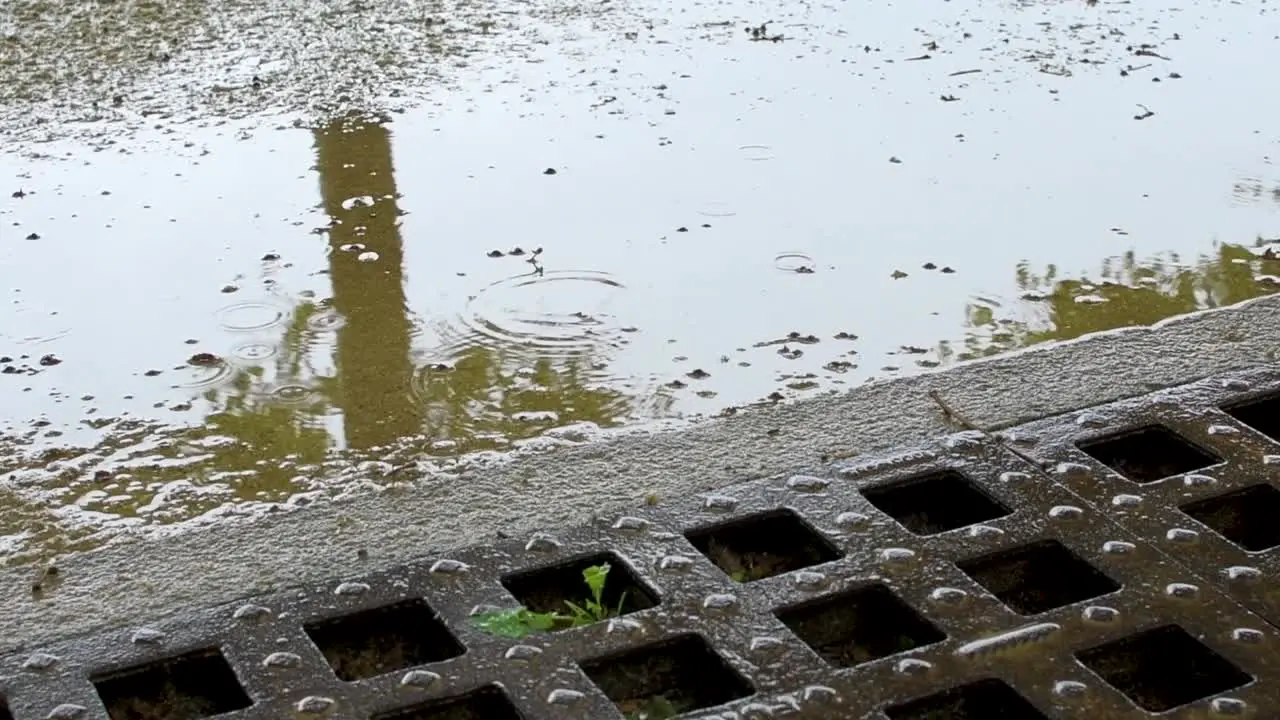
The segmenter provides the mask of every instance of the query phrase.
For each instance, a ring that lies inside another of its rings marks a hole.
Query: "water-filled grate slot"
[[[414,599],[305,625],[304,630],[323,654],[337,676],[347,682],[373,677],[418,665],[441,661],[462,655],[466,651],[432,609],[422,600]]]
[[[1247,551],[1254,552],[1263,551],[1280,545],[1280,490],[1265,482],[1228,493],[1181,506],[1180,510]]]
[[[490,684],[464,694],[446,697],[408,708],[374,716],[371,720],[524,720],[524,716],[518,710],[501,687],[495,684]]]
[[[1150,483],[1172,476],[1203,469],[1222,462],[1217,456],[1183,438],[1164,426],[1152,425],[1080,444],[1079,449],[1131,481],[1138,483]]]
[[[1010,514],[1011,510],[979,489],[959,472],[945,471],[919,477],[863,488],[862,493],[872,505],[889,515],[913,533],[927,536],[995,519]]]
[[[1278,393],[1223,407],[1222,410],[1242,423],[1275,440],[1280,441],[1280,393]]]
[[[582,670],[617,706],[624,716],[673,717],[678,714],[715,706],[752,695],[754,690],[748,681],[726,663],[700,635],[684,634],[671,639],[579,663]]]
[[[1049,720],[1049,718],[1007,684],[999,679],[987,678],[887,708],[884,713],[892,720],[1016,720]]]
[[[1077,602],[1105,595],[1119,590],[1121,586],[1056,540],[1045,540],[957,562],[958,567],[1014,611],[1024,615],[1033,615]]]
[[[1175,625],[1164,625],[1077,653],[1077,657],[1083,664],[1142,708],[1158,713],[1249,683],[1253,678]]]
[[[945,640],[945,634],[902,600],[885,585],[876,583],[778,610],[775,614],[791,631],[833,667],[850,667]]]
[[[142,665],[95,677],[92,681],[112,720],[196,720],[249,707],[252,703],[226,660],[218,649],[209,649]]]
[[[702,553],[731,578],[738,582],[749,582],[839,559],[841,555],[830,543],[791,510],[780,510],[756,515],[688,532],[685,537]]]

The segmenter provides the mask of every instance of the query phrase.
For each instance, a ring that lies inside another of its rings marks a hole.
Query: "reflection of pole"
[[[326,212],[333,221],[329,234],[333,308],[345,318],[345,325],[338,331],[336,363],[339,383],[339,405],[344,414],[345,440],[351,448],[366,448],[385,444],[420,431],[420,421],[409,393],[413,369],[410,358],[410,327],[403,284],[402,251],[389,132],[384,126],[358,121],[338,120],[315,132],[321,191]]]

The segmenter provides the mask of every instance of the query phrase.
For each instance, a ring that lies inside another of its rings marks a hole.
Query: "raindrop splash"
[[[230,354],[237,359],[249,363],[257,363],[272,357],[277,353],[277,347],[268,343],[254,342],[240,345],[232,349]]]
[[[262,302],[244,302],[225,307],[216,312],[217,322],[222,329],[235,332],[248,332],[264,330],[279,325],[284,321],[288,314],[286,309],[274,304]]]
[[[309,329],[322,332],[334,331],[343,327],[346,323],[345,317],[335,311],[328,310],[317,313],[309,317],[306,322]]]
[[[774,260],[774,265],[777,269],[785,272],[802,273],[807,271],[811,272],[814,268],[814,262],[812,258],[806,254],[799,252],[786,252],[777,255]]]
[[[738,147],[748,161],[764,161],[772,159],[774,156],[771,146],[759,144],[749,144]]]
[[[202,390],[217,387],[228,381],[234,376],[235,372],[232,366],[220,358],[217,362],[208,365],[188,366],[183,368],[183,372],[187,374],[188,380],[177,384],[176,388]]]

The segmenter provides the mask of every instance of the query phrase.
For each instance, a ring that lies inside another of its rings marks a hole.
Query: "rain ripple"
[[[610,273],[587,271],[561,271],[535,275],[528,274],[503,279],[484,288],[467,303],[462,312],[442,329],[446,346],[452,348],[481,346],[497,351],[530,350],[543,357],[578,357],[590,354],[604,346],[616,345],[625,331],[606,307],[626,287]]]
[[[434,325],[435,345],[419,362],[410,391],[419,403],[427,404],[441,392],[441,383],[460,386],[477,382],[481,404],[497,403],[511,392],[551,392],[564,398],[569,416],[558,419],[573,422],[586,406],[572,410],[574,403],[566,399],[581,392],[598,398],[594,413],[610,416],[627,413],[633,393],[627,391],[627,378],[614,377],[609,370],[611,355],[629,341],[627,335],[635,330],[622,324],[608,308],[627,287],[611,273],[592,271],[549,271],[542,275],[526,274],[502,279],[478,291],[454,318],[443,318]],[[556,421],[540,416],[539,424]],[[604,417],[591,417],[596,421],[609,421]],[[451,381],[443,378],[457,374]]]

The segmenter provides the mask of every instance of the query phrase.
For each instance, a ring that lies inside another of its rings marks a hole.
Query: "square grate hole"
[[[496,684],[491,684],[461,695],[455,695],[394,712],[375,715],[371,720],[524,720],[524,716],[518,710],[501,687]]]
[[[1121,586],[1055,540],[1045,540],[957,562],[958,567],[1014,611],[1024,615],[1032,615],[1120,590]]]
[[[912,532],[919,535],[931,535],[1009,515],[1011,510],[980,490],[961,474],[953,471],[945,471],[911,479],[864,488],[862,493],[870,503],[893,518]]]
[[[568,611],[565,601],[580,605],[592,597],[583,573],[589,568],[608,564],[609,568],[603,591],[601,605],[612,610],[620,608],[620,616],[657,606],[659,600],[639,580],[626,563],[613,553],[601,553],[559,565],[534,569],[502,578],[502,584],[526,609],[541,613],[555,612],[564,614]]]
[[[842,555],[815,530],[789,509],[761,514],[711,527],[702,528],[686,533],[686,537],[697,549],[736,582],[749,582],[839,559]]]
[[[1276,522],[1280,515],[1280,491],[1271,485],[1263,483],[1185,505],[1180,508],[1186,514],[1248,551],[1253,552],[1267,550],[1280,544],[1280,523]]]
[[[337,677],[348,682],[376,676],[418,665],[441,661],[461,655],[466,651],[430,607],[419,598],[336,618],[307,624],[304,630],[324,655]]]
[[[92,681],[112,720],[196,720],[249,707],[252,703],[240,684],[233,670],[218,649],[210,649],[94,677]]]
[[[582,670],[626,716],[673,717],[678,714],[715,706],[752,695],[755,691],[747,680],[725,663],[700,635],[686,634],[669,640],[580,663]]]
[[[1217,456],[1185,439],[1163,426],[1153,425],[1078,445],[1079,449],[1131,481],[1138,483],[1150,483],[1175,475],[1196,471],[1222,462]]]
[[[838,667],[849,667],[938,642],[946,638],[945,634],[894,594],[887,586],[877,583],[779,610],[775,614],[787,627],[831,665]]]
[[[1158,713],[1250,683],[1253,678],[1175,625],[1165,625],[1100,646],[1076,653],[1079,661],[1142,708]]]
[[[1280,441],[1280,393],[1226,407],[1222,410],[1246,425],[1275,440]]]
[[[994,678],[988,678],[887,708],[884,713],[892,720],[990,720],[997,717],[1003,720],[1048,720],[1048,718],[1005,682]]]

